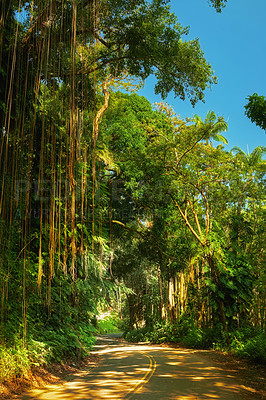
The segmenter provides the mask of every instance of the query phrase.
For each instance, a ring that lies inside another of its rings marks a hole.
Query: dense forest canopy
[[[6,352],[9,346],[24,346],[29,350],[36,347],[42,355],[50,347],[50,356],[58,360],[70,353],[80,356],[84,348],[92,346],[97,314],[110,306],[123,317],[125,329],[148,327],[156,322],[170,324],[170,330],[185,319],[196,329],[210,329],[228,339],[234,330],[250,326],[260,334],[265,328],[265,185],[265,147],[258,147],[250,155],[235,147],[229,152],[225,150],[227,123],[212,111],[204,117],[182,120],[167,103],[153,104],[135,92],[152,73],[156,78],[155,91],[164,99],[170,91],[193,104],[204,99],[204,91],[217,80],[197,40],[186,40],[187,28],[181,26],[165,0],[38,0],[2,1],[0,12],[0,182],[0,239],[1,343]],[[226,1],[213,1],[209,3],[220,13]]]

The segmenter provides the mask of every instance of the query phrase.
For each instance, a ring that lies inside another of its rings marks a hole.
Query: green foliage
[[[218,339],[214,341],[213,346],[214,350],[228,351],[242,358],[249,359],[250,361],[257,362],[262,364],[266,364],[266,334],[261,329],[255,328],[246,324],[245,327],[236,329],[232,332],[222,333]]]
[[[23,331],[21,319],[21,305],[22,287],[13,285],[13,294],[4,310],[4,323],[1,327],[1,339],[5,344],[3,357],[9,357],[10,363],[10,377],[17,373],[13,367],[17,364],[22,376],[32,365],[41,364],[48,361],[55,360],[59,362],[69,357],[83,357],[87,355],[95,342],[94,334],[95,330],[92,323],[92,316],[97,310],[97,300],[103,283],[97,273],[97,268],[92,261],[86,272],[80,269],[79,277],[75,283],[59,269],[51,284],[51,303],[50,308],[43,298],[47,282],[45,276],[41,287],[42,293],[38,294],[37,285],[36,261],[36,257],[33,252],[27,263],[27,282],[31,290],[26,288],[28,305],[27,310],[28,337],[24,347],[22,341],[17,339],[18,333]],[[23,263],[17,261],[13,262],[10,256],[9,261],[9,275],[15,283],[18,275],[22,280]]]
[[[1,345],[0,354],[0,381],[4,382],[18,377],[22,377],[28,373],[32,366],[40,366],[48,363],[52,361],[61,362],[70,358],[83,358],[87,356],[92,348],[96,340],[94,335],[95,331],[94,326],[81,325],[74,329],[71,326],[47,328],[35,334],[34,337],[38,337],[38,340],[31,338],[25,343],[17,336],[11,341],[5,345]]]
[[[238,344],[238,348],[236,350],[236,354],[237,354],[242,357],[247,358],[252,361],[266,364],[266,334],[265,332],[257,335],[252,338],[246,339],[247,340],[243,343]]]
[[[192,327],[194,328],[190,329],[186,336],[185,335],[182,339],[182,343],[187,347],[198,348],[202,348],[203,336],[202,330],[198,328]]]
[[[103,319],[98,320],[96,326],[97,332],[100,334],[115,333],[120,331],[121,321],[117,314],[113,313],[112,314],[108,316]]]
[[[26,374],[30,370],[31,362],[30,362],[27,350],[22,348],[18,349],[14,349],[6,348],[2,347],[0,355],[0,379],[4,382],[16,377],[20,377]]]
[[[156,321],[153,326],[136,329],[129,331],[125,331],[124,335],[125,339],[134,342],[145,341],[155,343],[161,343],[166,342],[179,343],[187,347],[194,348],[210,348],[213,346],[215,339],[217,340],[221,333],[214,330],[204,330],[196,326],[194,321],[191,319],[182,318],[181,320],[172,324],[164,322],[160,323]]]
[[[227,0],[209,0],[209,3],[215,8],[218,13],[220,13],[222,10],[226,5]]]
[[[113,0],[97,2],[97,30],[94,25],[95,2],[66,0],[61,8],[54,3],[41,0],[19,2],[24,14],[23,24],[17,24],[18,1],[12,0],[2,11],[3,25],[0,29],[0,85],[1,167],[0,274],[1,298],[1,376],[3,380],[25,374],[32,366],[55,360],[59,362],[69,357],[84,357],[94,345],[94,332],[106,333],[119,329],[120,323],[115,314],[99,322],[96,330],[96,315],[102,305],[115,306],[124,317],[127,338],[158,343],[166,341],[180,342],[190,347],[226,346],[230,342],[232,347],[249,356],[257,342],[258,359],[263,349],[263,337],[230,336],[252,316],[254,324],[263,325],[264,273],[263,234],[263,193],[265,162],[261,159],[265,149],[261,146],[247,156],[235,149],[237,155],[224,151],[222,145],[214,147],[210,141],[228,142],[220,133],[228,130],[224,119],[209,111],[204,121],[198,116],[182,121],[167,104],[159,103],[153,108],[145,97],[115,92],[117,86],[131,87],[132,77],[143,80],[153,73],[157,80],[154,91],[164,97],[171,91],[182,99],[188,97],[193,105],[204,98],[205,89],[216,82],[211,66],[205,59],[198,40],[184,41],[189,30],[181,26],[165,0]],[[248,116],[263,127],[265,99],[253,94],[246,109]],[[99,115],[106,97],[103,83],[108,75],[109,108],[104,115]],[[221,333],[221,326],[217,311],[223,308],[227,332]],[[174,282],[172,310],[168,304],[168,281]],[[210,0],[219,13],[227,0]],[[169,316],[171,310],[173,315],[170,323],[161,321]],[[202,324],[199,328],[195,322],[199,315]],[[120,81],[125,78],[129,80],[129,84]],[[182,273],[184,282],[179,285]]]
[[[252,95],[248,96],[248,102],[245,106],[245,113],[249,119],[253,122],[258,126],[266,131],[266,98],[263,96],[259,96],[256,92]]]
[[[49,347],[49,359],[54,360],[58,362],[65,360],[70,357],[80,357],[82,358],[86,356],[92,348],[96,340],[93,334],[95,332],[95,328],[92,326],[81,325],[75,328],[68,326],[64,326],[60,328],[46,329],[40,336],[44,343],[46,343]]]
[[[155,323],[153,327],[147,327],[124,332],[125,339],[131,342],[144,342],[161,343],[168,342],[177,343],[188,348],[205,349],[212,349],[231,352],[241,357],[246,358],[255,362],[266,363],[266,335],[253,327],[240,329],[234,331],[230,333],[225,333],[217,326],[213,328],[200,328],[196,326],[195,321],[184,318],[174,324],[164,323]]]
[[[134,329],[130,331],[126,332],[124,332],[124,338],[129,341],[135,343],[147,341],[149,341],[149,339],[147,337],[147,330],[146,328],[143,328],[139,329]]]
[[[181,36],[188,33],[188,29],[181,26],[174,14],[170,12],[170,8],[166,6],[165,1],[148,1],[142,0],[120,4],[112,0],[108,8],[108,14],[104,14],[99,28],[103,35],[102,43],[107,45],[101,47],[99,54],[99,64],[108,65],[114,75],[126,70],[133,76],[137,76],[145,79],[152,73],[158,79],[154,91],[161,94],[164,99],[171,90],[177,96],[184,100],[187,95],[193,105],[204,97],[204,90],[211,84],[216,82],[211,66],[205,60],[197,39],[186,42],[181,40]],[[116,56],[112,54],[115,49]],[[112,29],[113,25],[117,29]]]
[[[13,345],[2,345],[0,351],[0,381],[5,382],[15,378],[24,376],[30,369],[32,365],[42,365],[48,362],[48,360],[50,357],[50,349],[45,343],[30,339],[26,346],[22,341],[16,337],[14,340]]]
[[[179,271],[185,271],[187,280],[190,274],[188,269],[192,268],[194,281],[196,267],[198,283],[187,282],[186,312],[203,313],[209,327],[221,322],[224,330],[231,330],[246,323],[251,312],[250,303],[254,297],[254,287],[263,287],[259,283],[264,271],[259,266],[254,273],[255,264],[262,265],[264,255],[260,252],[258,260],[248,249],[260,241],[258,215],[263,199],[263,179],[264,163],[262,159],[264,149],[261,145],[246,157],[236,149],[229,153],[223,150],[222,144],[215,148],[210,140],[227,141],[220,133],[227,130],[227,125],[222,117],[217,117],[214,112],[208,112],[204,121],[197,115],[191,120],[182,121],[167,104],[159,103],[153,111],[143,98],[116,93],[111,99],[110,113],[104,122],[106,137],[120,166],[123,185],[128,191],[124,191],[116,205],[119,210],[126,198],[132,207],[132,216],[139,219],[139,225],[121,216],[124,226],[132,233],[125,236],[123,252],[120,234],[113,266],[114,274],[132,288],[134,294],[128,296],[124,308],[124,313],[132,329],[153,320],[164,303],[167,307],[167,281],[170,277],[179,280]],[[159,291],[158,271],[151,269],[148,277],[144,272],[150,265],[158,265],[163,282]],[[198,341],[210,340],[203,334],[199,333]],[[175,286],[174,301],[178,302],[179,292]],[[176,304],[173,312],[180,313],[180,305]],[[211,308],[211,315],[206,315],[207,307]],[[133,232],[140,236],[131,240]],[[122,138],[123,148],[118,147]]]

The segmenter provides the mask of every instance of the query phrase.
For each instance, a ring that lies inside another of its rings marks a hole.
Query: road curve
[[[98,340],[93,353],[102,355],[102,360],[98,366],[92,370],[79,372],[72,381],[66,382],[61,385],[49,385],[42,389],[34,390],[23,395],[20,400],[105,400],[109,399],[118,400],[122,399],[139,400],[231,400],[239,400],[243,399],[239,391],[239,386],[230,375],[223,372],[209,362],[197,355],[191,350],[169,348],[144,344],[130,344],[119,341],[109,335],[98,337]]]

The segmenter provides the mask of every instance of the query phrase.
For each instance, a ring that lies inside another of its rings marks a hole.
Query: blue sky
[[[165,101],[174,108],[175,112],[183,118],[199,114],[203,120],[209,110],[213,110],[216,115],[223,116],[228,123],[230,129],[224,134],[229,142],[225,149],[229,150],[234,146],[239,146],[246,152],[250,152],[256,147],[260,145],[266,146],[266,133],[250,121],[244,114],[244,106],[247,102],[246,98],[255,92],[266,97],[266,0],[228,0],[227,6],[223,10],[221,14],[217,14],[214,8],[210,7],[207,0],[170,0],[171,9],[177,16],[180,23],[184,26],[190,26],[190,34],[185,38],[189,39],[198,38],[206,59],[211,65],[218,78],[218,83],[205,93],[205,105],[201,101],[193,108],[188,100],[182,101],[170,94]],[[152,103],[161,101],[160,96],[154,95],[154,77],[147,80],[144,88],[138,92],[143,95]]]

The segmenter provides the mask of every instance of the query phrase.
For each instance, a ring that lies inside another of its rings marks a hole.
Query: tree
[[[204,99],[204,90],[216,81],[211,66],[207,63],[197,40],[186,42],[182,40],[182,36],[188,34],[188,29],[181,26],[176,17],[167,6],[165,0],[148,1],[144,0],[121,2],[115,0],[96,2],[79,0],[73,4],[68,1],[63,9],[54,0],[49,7],[44,7],[41,1],[35,1],[32,9],[30,9],[31,21],[28,25],[22,40],[24,47],[30,47],[33,40],[39,46],[46,35],[51,35],[54,39],[49,45],[50,57],[53,61],[53,68],[47,66],[49,79],[61,79],[65,80],[75,75],[76,82],[86,80],[88,85],[92,88],[95,75],[101,79],[109,74],[118,77],[126,71],[130,75],[139,77],[144,80],[153,73],[158,80],[154,91],[164,97],[171,91],[177,96],[183,99],[188,96],[192,104]],[[32,48],[28,57],[28,62],[35,63],[37,58],[32,55],[37,50]],[[67,66],[63,61],[72,56],[73,50],[77,59]],[[69,28],[68,21],[72,21],[72,34]],[[35,30],[40,26],[40,32],[36,37]],[[26,2],[25,7],[30,7]]]
[[[238,213],[240,213],[242,208],[242,201],[244,200],[248,201],[254,189],[253,185],[260,181],[265,174],[266,168],[266,163],[263,156],[266,151],[266,146],[257,146],[250,154],[246,154],[241,148],[237,147],[233,147],[230,152],[235,153],[235,164],[239,171],[241,169],[242,181],[244,183],[244,187],[241,188],[241,192],[239,198]]]
[[[153,111],[149,105],[136,95],[131,96],[118,94],[110,102],[113,119],[106,115],[108,123],[107,140],[120,167],[120,172],[126,187],[132,190],[132,205],[139,210],[138,217],[142,220],[147,220],[153,245],[153,252],[158,249],[158,261],[163,279],[169,282],[169,310],[172,322],[184,308],[189,291],[189,281],[192,285],[191,276],[196,276],[198,282],[196,289],[203,302],[197,312],[202,320],[208,321],[206,314],[211,312],[213,324],[220,322],[224,330],[231,329],[235,326],[237,316],[246,309],[256,280],[251,271],[251,262],[246,245],[240,244],[237,249],[233,235],[236,231],[232,224],[235,217],[234,205],[237,192],[244,193],[243,198],[248,199],[247,191],[243,190],[247,177],[236,158],[223,150],[222,145],[215,147],[211,144],[211,139],[227,142],[220,133],[228,128],[225,121],[210,111],[203,122],[197,115],[193,120],[183,121],[174,114],[173,110],[164,104],[158,104]],[[244,235],[250,238],[250,232],[246,229]],[[248,204],[241,204],[241,213]],[[261,156],[259,149],[254,153]],[[198,302],[193,311],[199,306]]]
[[[247,154],[241,149],[235,146],[230,152],[235,153],[234,160],[234,167],[237,171],[232,188],[234,192],[234,203],[230,217],[231,242],[235,253],[240,253],[245,254],[247,260],[253,267],[253,275],[255,277],[251,317],[255,325],[264,327],[265,321],[265,267],[265,253],[263,244],[265,240],[265,178],[266,164],[263,155],[265,152],[265,146],[259,146],[253,150],[251,154]]]
[[[58,348],[75,352],[79,338],[91,325],[99,298],[106,297],[120,278],[131,288],[127,292],[131,326],[144,320],[148,323],[166,316],[167,301],[171,322],[187,311],[192,316],[199,316],[208,324],[216,324],[220,317],[225,329],[241,308],[246,316],[244,289],[250,295],[250,265],[254,263],[256,251],[260,252],[256,271],[260,277],[264,255],[261,249],[263,240],[261,225],[265,214],[260,196],[264,182],[257,166],[252,172],[242,159],[212,145],[212,140],[227,141],[220,133],[226,128],[225,120],[210,112],[204,122],[199,116],[183,121],[166,104],[158,104],[153,108],[145,98],[117,92],[119,86],[130,87],[134,78],[141,82],[153,73],[157,79],[155,91],[165,98],[170,91],[183,100],[188,98],[193,105],[204,98],[204,91],[217,80],[197,41],[184,41],[188,29],[181,26],[165,0],[75,0],[25,1],[1,1],[0,18],[0,128],[0,250],[1,324],[3,341],[21,331],[25,343],[30,334],[54,344],[63,343]],[[210,0],[219,13],[227,1]],[[252,238],[252,244],[243,241],[245,237]],[[263,293],[262,287],[256,286],[258,295]],[[236,203],[241,217],[237,221]],[[246,260],[248,248],[253,254]],[[73,345],[73,329],[77,340]],[[237,224],[239,236],[234,236]],[[121,234],[123,228],[129,236]],[[256,315],[264,308],[260,305]],[[23,17],[19,23],[19,12]]]
[[[245,113],[250,120],[266,132],[266,99],[264,96],[260,96],[256,93],[252,94],[254,95],[248,96],[248,102],[245,106]]]

